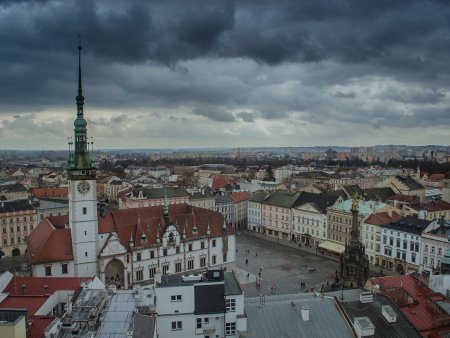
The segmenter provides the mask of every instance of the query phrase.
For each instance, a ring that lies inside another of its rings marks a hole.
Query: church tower
[[[359,199],[356,194],[353,198],[351,210],[352,216],[352,229],[350,242],[346,244],[345,251],[341,257],[340,272],[340,277],[344,287],[349,288],[358,288],[363,286],[369,276],[369,265],[368,258],[365,253],[365,247],[359,240],[359,222],[358,218],[359,210]]]
[[[69,142],[69,156],[67,170],[69,185],[69,224],[71,231],[73,255],[74,257],[74,276],[87,277],[98,275],[98,265],[97,261],[98,251],[98,229],[97,208],[96,185],[96,165],[92,149],[89,151],[89,143],[87,137],[86,121],[83,113],[84,97],[82,93],[81,68],[81,45],[78,48],[78,94],[76,98],[77,108],[77,116],[74,122],[74,142]]]

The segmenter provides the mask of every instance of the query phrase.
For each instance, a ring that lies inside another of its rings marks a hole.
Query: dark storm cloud
[[[194,108],[192,111],[193,114],[209,118],[210,120],[220,122],[234,122],[235,120],[234,116],[230,113],[223,110],[219,108],[213,107],[203,107],[199,108]]]
[[[252,113],[246,112],[245,111],[243,112],[236,113],[236,116],[246,122],[254,122],[254,117]]]
[[[256,117],[271,119],[285,119],[296,113],[314,123],[337,120],[364,123],[379,127],[392,125],[390,116],[399,116],[403,126],[446,122],[442,106],[447,103],[450,80],[450,7],[446,1],[401,0],[315,0],[163,1],[40,1],[0,1],[0,113],[37,112],[45,108],[72,104],[75,95],[77,34],[82,34],[86,101],[90,106],[112,109],[127,107],[178,108],[217,122],[254,122]],[[427,111],[436,118],[427,119]],[[125,119],[125,115],[116,115],[117,119]]]

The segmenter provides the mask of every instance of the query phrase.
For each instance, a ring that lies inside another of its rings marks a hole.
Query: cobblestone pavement
[[[314,250],[308,251],[300,250],[264,240],[245,234],[239,234],[236,239],[237,248],[236,261],[236,272],[246,297],[253,297],[262,294],[268,295],[272,293],[277,294],[297,293],[308,289],[315,288],[320,289],[321,285],[334,282],[335,271],[339,268],[339,263],[315,254]],[[257,286],[256,280],[261,270],[261,285]],[[301,282],[305,283],[302,289]]]

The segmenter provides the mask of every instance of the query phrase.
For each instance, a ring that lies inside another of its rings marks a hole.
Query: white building
[[[380,225],[386,224],[392,221],[396,221],[402,217],[398,214],[390,211],[384,212],[377,212],[372,214],[362,222],[361,227],[361,240],[365,245],[365,252],[369,259],[369,263],[377,266],[381,265],[380,262],[380,253],[381,231]]]
[[[247,319],[244,309],[244,294],[233,272],[225,272],[221,270],[209,270],[205,275],[170,276],[162,278],[161,283],[157,283],[155,288],[156,294],[157,330],[159,337],[180,337],[184,338],[207,337],[239,337],[239,332],[247,332]]]
[[[296,206],[292,208],[292,240],[294,240],[307,245],[316,246],[327,240],[328,236],[327,231],[327,208],[333,206],[338,200],[338,196],[331,196],[306,192],[302,192],[299,199],[296,202]]]
[[[390,222],[381,226],[380,259],[380,263],[382,267],[401,273],[405,273],[411,271],[419,271],[421,248],[421,237],[422,233],[428,231],[432,221],[420,219],[415,216],[406,216],[394,222]]]
[[[420,272],[425,271],[429,272],[432,275],[440,271],[442,261],[445,253],[450,247],[449,237],[450,233],[450,228],[447,224],[441,225],[440,221],[433,221],[427,231],[423,232],[421,238],[421,246],[419,263],[420,265]]]

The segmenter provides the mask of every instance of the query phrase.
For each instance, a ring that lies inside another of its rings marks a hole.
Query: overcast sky
[[[313,0],[159,1],[1,0],[0,5],[0,147],[8,149],[65,149],[68,136],[72,136],[76,107],[78,33],[82,36],[83,85],[89,136],[93,136],[96,148],[235,147],[335,145],[362,146],[381,144],[450,144],[450,0]]]

